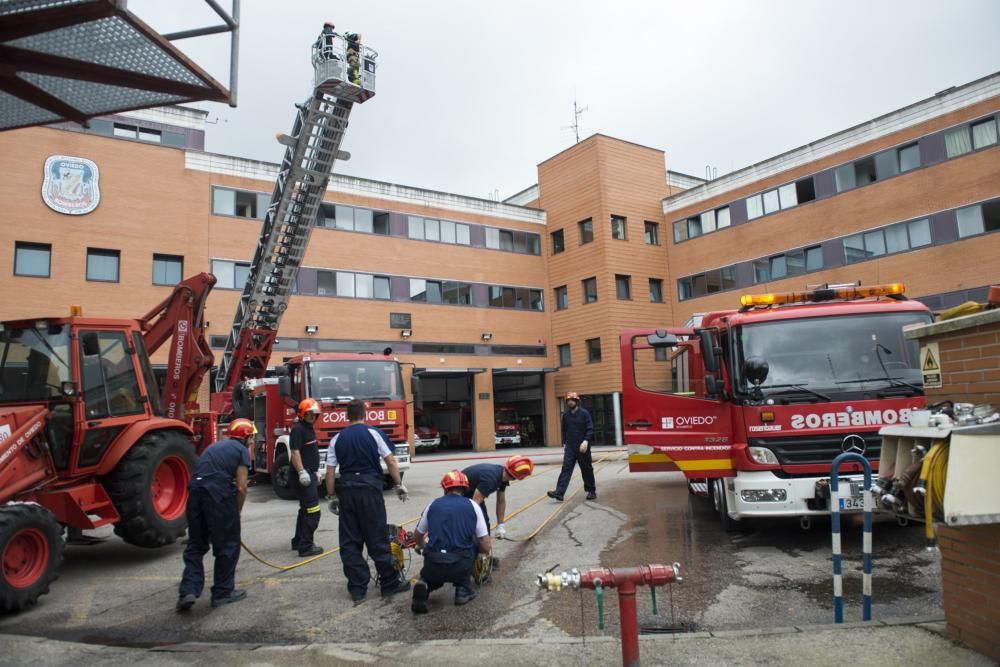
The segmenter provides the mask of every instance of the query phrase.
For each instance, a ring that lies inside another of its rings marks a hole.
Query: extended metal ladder
[[[347,45],[340,41],[343,57],[336,57],[336,45],[313,46],[314,93],[298,110],[291,134],[279,136],[279,140],[286,148],[269,206],[264,217],[258,242],[249,270],[248,278],[241,295],[215,380],[216,392],[222,392],[244,378],[258,378],[264,376],[282,315],[286,309],[336,160],[350,158],[340,150],[354,102],[362,103],[374,95],[375,51],[362,48],[363,75],[357,84],[348,82]]]

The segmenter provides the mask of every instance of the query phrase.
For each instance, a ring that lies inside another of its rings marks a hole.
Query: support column
[[[613,400],[613,408],[615,435],[615,444],[620,447],[623,445],[623,437],[621,399],[621,392],[613,392],[612,396]]]
[[[544,373],[544,391],[545,421],[544,427],[545,445],[549,447],[561,447],[561,435],[560,430],[561,422],[560,401],[555,388],[555,373]]]
[[[496,449],[495,445],[494,400],[493,376],[491,368],[485,371],[474,375],[472,404],[474,408],[475,436],[474,451],[492,451]]]

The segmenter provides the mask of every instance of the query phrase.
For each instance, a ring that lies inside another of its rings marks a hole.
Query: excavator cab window
[[[145,408],[141,400],[136,374],[128,348],[126,335],[122,332],[111,331],[83,332],[80,337],[81,357],[82,392],[87,419],[97,419],[143,413]]]

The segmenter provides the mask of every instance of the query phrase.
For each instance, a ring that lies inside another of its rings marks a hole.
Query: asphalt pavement
[[[416,664],[468,662],[469,654],[512,664],[613,664],[618,658],[617,598],[610,590],[605,599],[605,628],[600,630],[593,592],[539,592],[535,575],[550,569],[680,562],[684,581],[660,591],[656,615],[647,589],[637,595],[644,658],[647,663],[698,664],[801,664],[807,654],[815,664],[842,664],[877,655],[879,650],[909,651],[904,657],[859,664],[976,664],[976,657],[934,633],[942,613],[937,553],[923,550],[921,529],[875,522],[874,626],[831,630],[832,592],[828,521],[803,532],[795,521],[752,524],[736,534],[725,534],[708,506],[689,495],[678,473],[629,474],[622,451],[597,450],[598,501],[584,502],[577,475],[563,504],[543,495],[555,483],[561,451],[538,451],[536,474],[507,490],[508,534],[515,539],[495,543],[502,565],[470,605],[455,607],[449,589],[433,593],[426,617],[411,614],[408,594],[384,601],[373,591],[360,606],[351,605],[337,552],[284,572],[244,554],[237,573],[238,586],[249,590],[247,601],[212,611],[203,598],[188,615],[174,613],[182,544],[151,551],[130,547],[105,531],[106,542],[90,547],[70,546],[61,577],[34,610],[0,619],[0,664],[68,665],[70,655],[84,656],[87,664],[111,664],[138,659],[153,664],[189,664],[210,659],[217,664],[308,664],[325,661],[364,662],[400,657]],[[267,485],[253,487],[243,516],[244,540],[263,561],[283,567],[301,562],[288,548],[298,504],[277,499]],[[476,455],[454,452],[417,456],[405,479],[412,498],[405,504],[386,493],[389,520],[411,529],[423,507],[441,492],[437,482],[445,470],[483,460],[501,462],[510,451]],[[860,619],[860,528],[845,532],[845,620]],[[316,541],[331,550],[336,544],[336,522],[325,508]],[[824,643],[828,634],[830,647],[850,641],[851,655],[835,659]],[[407,551],[411,579],[419,573],[420,557]],[[75,642],[68,655],[62,642]],[[487,508],[496,516],[492,497]]]

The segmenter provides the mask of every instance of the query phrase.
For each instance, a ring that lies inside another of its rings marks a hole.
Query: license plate
[[[326,461],[320,461],[319,468],[320,470],[324,470],[327,464],[326,465]]]
[[[840,497],[840,511],[864,510],[864,506],[863,495],[853,495],[846,497]]]

